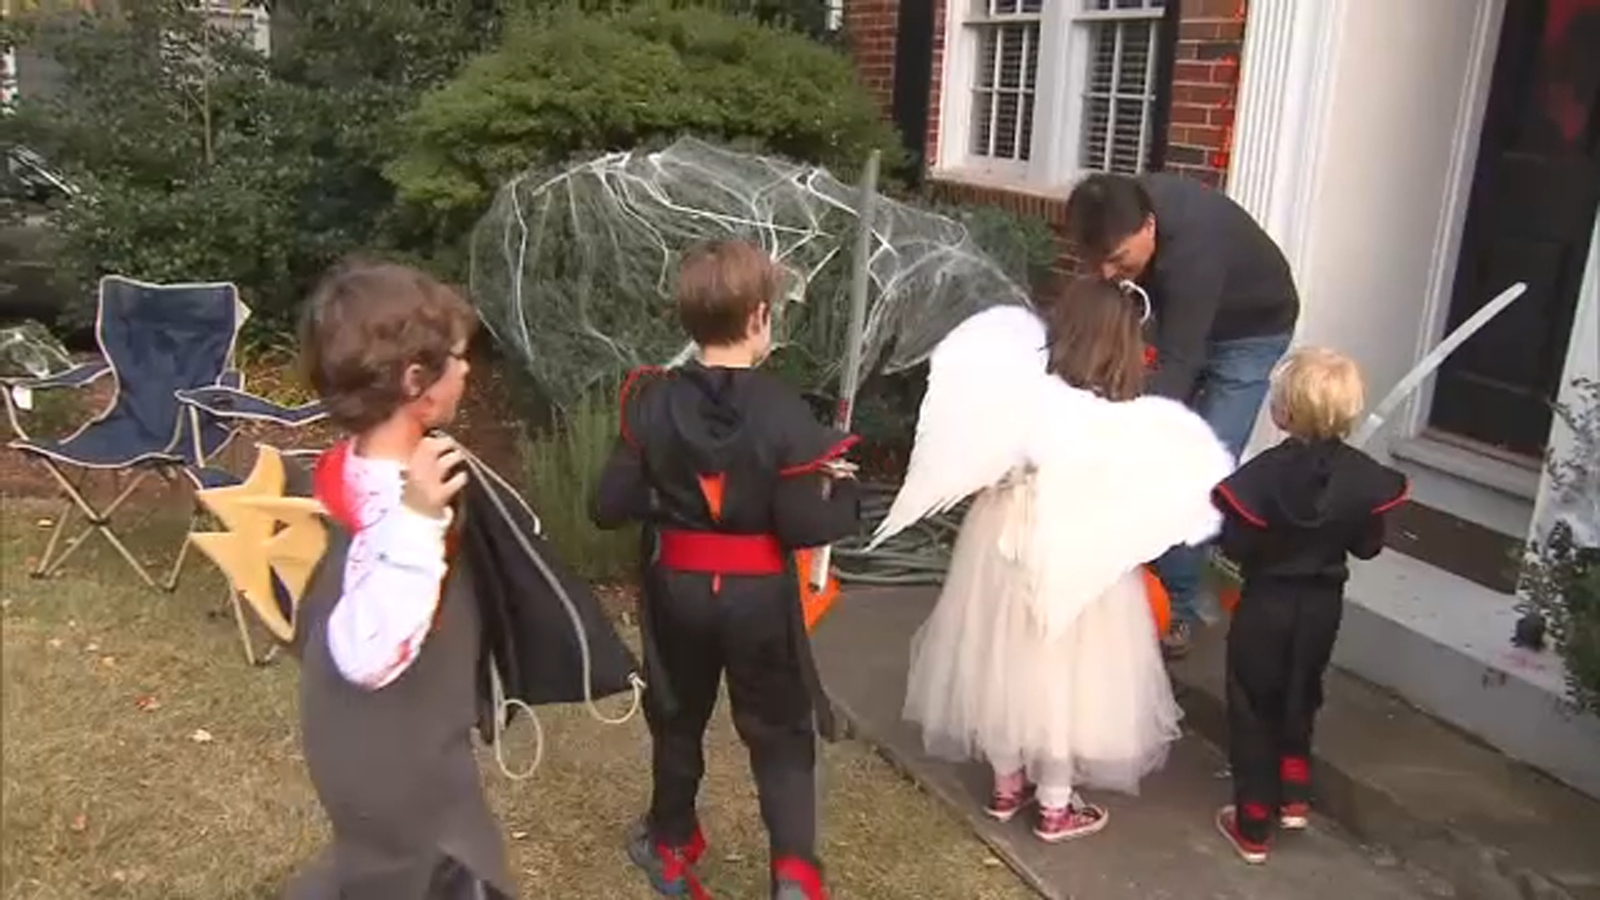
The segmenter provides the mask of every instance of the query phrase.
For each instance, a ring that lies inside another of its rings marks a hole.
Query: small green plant
[[[588,579],[599,582],[613,582],[634,579],[638,558],[639,535],[635,526],[606,532],[591,523],[590,511],[599,476],[618,434],[618,414],[614,391],[588,393],[567,415],[530,437],[523,453],[529,467],[530,499],[548,537],[563,560]]]
[[[1548,468],[1554,491],[1555,521],[1546,536],[1532,545],[1522,572],[1519,611],[1541,615],[1565,665],[1569,697],[1577,708],[1600,714],[1600,381],[1580,378],[1574,382],[1577,397],[1574,403],[1556,406],[1557,416],[1574,437],[1572,450],[1560,459],[1551,458]]]

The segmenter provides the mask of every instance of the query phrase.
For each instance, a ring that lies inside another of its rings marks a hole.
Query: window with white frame
[[[951,0],[945,68],[939,168],[1040,185],[1062,184],[1083,171],[1141,172],[1148,166],[1154,135],[1162,22],[1168,0]]]

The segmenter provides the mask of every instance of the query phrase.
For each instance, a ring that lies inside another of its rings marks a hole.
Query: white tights
[[[1072,783],[1073,770],[1071,764],[1052,761],[1040,761],[1027,766],[1019,756],[990,758],[997,789],[1010,786],[1014,782],[1018,788],[1029,773],[1033,776],[1037,788],[1036,797],[1041,806],[1054,809],[1060,809],[1072,805],[1077,798]],[[1025,768],[1030,771],[1024,775]]]

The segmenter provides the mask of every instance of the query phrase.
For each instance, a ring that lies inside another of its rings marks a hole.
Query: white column
[[[1247,10],[1234,142],[1226,190],[1278,241],[1296,272],[1302,268],[1306,221],[1303,215],[1314,190],[1322,140],[1322,123],[1329,105],[1333,56],[1337,47],[1346,0],[1250,0]]]

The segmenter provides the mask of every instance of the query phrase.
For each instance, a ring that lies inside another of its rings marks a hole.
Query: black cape
[[[482,626],[482,645],[477,674],[482,738],[493,740],[491,666],[498,671],[504,698],[532,706],[583,702],[586,697],[582,647],[585,641],[589,652],[588,698],[597,700],[628,691],[640,667],[635,656],[616,631],[590,585],[555,554],[523,501],[505,481],[473,472],[456,502],[455,548],[448,577],[468,577]],[[290,475],[289,491],[321,497],[336,523],[348,517],[329,499],[336,485],[343,483],[342,462],[349,445],[343,442],[321,454],[312,477]],[[507,706],[502,724],[508,724],[517,707]]]

